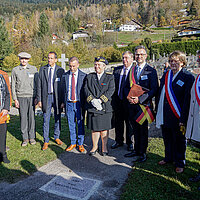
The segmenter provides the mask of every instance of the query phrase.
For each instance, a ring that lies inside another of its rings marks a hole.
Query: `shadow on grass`
[[[173,164],[167,164],[163,166],[159,166],[157,163],[164,158],[154,153],[148,153],[148,158],[146,162],[141,164],[140,163],[136,163],[133,169],[128,178],[128,183],[124,186],[123,191],[123,195],[122,193],[121,199],[125,200],[134,199],[144,200],[149,199],[163,200],[164,199],[193,199],[195,200],[200,199],[200,192],[196,190],[200,184],[188,182],[188,178],[193,176],[197,173],[192,169],[196,169],[199,165],[197,163],[188,161],[185,169],[183,174],[178,174],[175,172],[175,168]]]

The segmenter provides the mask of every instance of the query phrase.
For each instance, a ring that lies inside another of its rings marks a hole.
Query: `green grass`
[[[158,161],[162,160],[164,155],[164,145],[162,139],[158,138],[153,138],[149,140],[148,154],[148,160],[144,163],[140,164],[136,163],[129,175],[127,182],[123,188],[123,192],[121,196],[121,200],[147,200],[151,199],[160,200],[184,200],[188,199],[192,200],[196,200],[200,199],[200,191],[197,191],[197,189],[200,185],[200,183],[192,183],[188,181],[188,178],[196,175],[198,171],[200,163],[200,150],[194,147],[188,146],[186,155],[187,159],[186,167],[183,174],[177,174],[174,170],[174,165],[170,164],[163,166],[157,165]]]
[[[17,181],[31,174],[36,171],[40,167],[57,158],[60,154],[64,152],[66,147],[70,143],[68,126],[66,120],[66,118],[62,119],[62,128],[60,138],[64,143],[62,146],[58,146],[54,141],[53,136],[54,124],[54,120],[55,119],[51,118],[50,125],[50,143],[49,148],[45,151],[41,150],[43,144],[42,129],[43,120],[42,117],[36,117],[36,125],[37,129],[36,136],[37,145],[29,145],[25,147],[21,147],[22,137],[21,137],[19,116],[12,116],[9,125],[8,123],[7,142],[7,146],[11,149],[7,152],[9,160],[12,162],[9,164],[3,164],[5,163],[0,164],[0,181],[4,181],[12,183]]]
[[[123,43],[127,44],[133,42],[133,41],[143,39],[147,37],[152,39],[152,41],[163,40],[168,40],[172,38],[172,37],[176,32],[177,31],[169,30],[155,30],[154,33],[146,32],[147,31],[137,32],[115,32],[110,33],[108,32],[104,34],[108,36],[116,39],[113,40],[119,44]]]

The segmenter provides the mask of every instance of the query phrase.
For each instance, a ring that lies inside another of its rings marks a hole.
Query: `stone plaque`
[[[70,176],[70,175],[64,173],[60,173],[49,182],[40,188],[43,191],[55,194],[59,196],[65,197],[78,200],[85,200],[89,199],[91,195],[95,192],[99,185],[100,185],[101,181],[98,180],[81,177],[77,175]]]

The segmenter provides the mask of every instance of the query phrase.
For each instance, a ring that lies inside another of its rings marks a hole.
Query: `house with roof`
[[[198,36],[199,38],[200,34],[200,28],[190,27],[189,27],[182,29],[182,30],[177,32],[178,37],[187,37],[196,36],[197,37]]]
[[[67,45],[68,45],[68,42],[57,35],[58,34],[53,33],[52,36],[52,44],[54,44],[58,42],[61,42]]]
[[[117,29],[120,31],[128,31],[126,32],[131,31],[135,31],[143,29],[143,25],[136,20],[134,19],[132,19],[132,20],[125,24],[121,24],[121,26]]]
[[[72,34],[72,39],[75,40],[79,38],[89,38],[89,34],[85,31],[80,30],[78,31],[77,31],[73,33]]]

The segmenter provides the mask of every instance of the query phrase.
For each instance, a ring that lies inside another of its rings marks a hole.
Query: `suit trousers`
[[[4,157],[6,157],[6,141],[7,129],[7,125],[5,122],[4,124],[0,124],[0,162],[2,162]]]
[[[20,122],[21,127],[21,131],[23,139],[24,140],[31,139],[35,139],[35,109],[33,97],[20,97],[18,98],[19,104]]]
[[[70,133],[71,144],[76,144],[76,123],[77,121],[78,131],[78,145],[83,145],[85,132],[84,131],[84,124],[83,117],[81,111],[81,105],[79,101],[75,103],[67,101],[66,104],[66,115],[68,120],[68,124]]]
[[[163,125],[162,127],[162,131],[165,148],[165,156],[164,161],[167,162],[175,162],[175,166],[183,168],[185,166],[186,148],[186,138],[180,131],[180,130],[179,126],[175,126],[170,128]]]
[[[61,122],[61,116],[60,112],[58,115],[57,112],[56,106],[53,102],[53,94],[49,94],[51,95],[48,95],[47,106],[47,112],[45,113],[43,113],[43,132],[44,142],[49,142],[49,126],[51,114],[51,110],[53,106],[54,110],[54,118],[55,122],[54,129],[54,139],[55,139],[59,138],[60,134]]]
[[[128,104],[127,100],[120,100],[119,98],[118,105],[119,105],[117,109],[114,111],[115,119],[114,117],[115,123],[115,141],[120,144],[123,144],[124,140],[124,122],[126,126],[126,144],[128,145],[132,144],[131,138],[133,134],[133,131],[130,125],[130,123],[128,117]]]
[[[142,155],[142,154],[146,153],[148,145],[148,122],[146,119],[142,125],[141,125],[134,120],[135,119],[130,119],[130,122],[133,130],[134,140],[134,149],[138,155]]]

